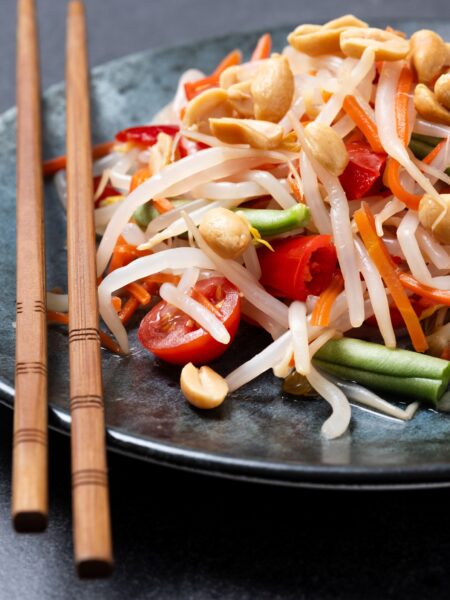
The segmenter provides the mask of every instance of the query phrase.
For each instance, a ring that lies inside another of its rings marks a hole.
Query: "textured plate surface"
[[[111,448],[165,464],[223,475],[302,485],[402,485],[450,482],[450,417],[423,409],[411,423],[405,424],[379,417],[357,408],[353,410],[351,434],[330,443],[320,438],[320,426],[330,413],[326,402],[297,400],[280,394],[280,382],[268,373],[236,393],[218,409],[207,413],[194,410],[184,401],[178,388],[178,370],[161,364],[141,349],[132,334],[132,355],[121,359],[104,352],[103,365],[108,441]],[[185,46],[128,56],[95,69],[92,78],[93,141],[109,140],[120,128],[148,121],[156,110],[170,99],[180,74],[186,67],[197,66],[208,72],[232,47],[239,47],[248,55],[258,35],[240,34]],[[15,109],[0,117],[0,193],[2,209],[0,224],[0,258],[3,288],[0,310],[1,399],[10,406],[13,402],[15,270]],[[49,395],[52,425],[66,432],[70,422],[68,414],[68,370],[67,337],[62,330],[50,329],[49,334]],[[65,217],[52,185],[46,186],[46,219],[48,287],[66,286]],[[64,87],[58,84],[44,94],[44,153],[50,157],[64,152]],[[214,367],[224,374],[253,354],[268,341],[260,331],[246,328],[231,349]],[[287,29],[274,32],[275,49],[283,46]],[[450,40],[450,24],[429,24]],[[424,25],[407,22],[398,24],[407,32]]]

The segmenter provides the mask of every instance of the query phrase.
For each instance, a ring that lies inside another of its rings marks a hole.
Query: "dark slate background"
[[[270,487],[213,479],[155,467],[115,455],[109,455],[111,497],[116,563],[115,575],[108,581],[79,582],[75,575],[72,560],[70,505],[70,462],[68,438],[52,433],[50,437],[50,525],[45,535],[18,535],[13,532],[9,517],[11,440],[12,418],[8,410],[0,407],[0,600],[153,598],[158,599],[325,599],[447,598],[450,581],[450,494],[448,490],[401,492],[324,492]],[[92,65],[144,48],[185,42],[206,36],[330,18],[348,11],[364,18],[435,18],[450,19],[450,3],[446,0],[358,1],[245,0],[87,0]],[[43,85],[47,86],[63,78],[65,2],[58,0],[38,0],[41,32]],[[14,104],[14,45],[15,1],[0,0],[0,112]]]

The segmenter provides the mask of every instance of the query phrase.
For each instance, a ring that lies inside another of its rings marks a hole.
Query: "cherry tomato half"
[[[227,349],[228,345],[220,343],[184,313],[169,305],[166,301],[161,301],[145,316],[141,322],[138,333],[138,338],[143,346],[161,359],[173,364],[184,365],[190,362],[197,364],[205,364],[217,358]],[[195,287],[195,292],[200,292],[207,300],[213,304],[220,313],[220,317],[231,337],[230,343],[234,340],[240,321],[240,298],[238,289],[226,279],[221,277],[214,277],[199,281]]]

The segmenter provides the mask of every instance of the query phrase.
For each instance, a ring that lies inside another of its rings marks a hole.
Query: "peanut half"
[[[447,48],[445,43],[441,37],[433,31],[424,29],[416,32],[412,35],[411,40],[412,61],[418,76],[419,82],[425,83],[430,81],[440,73],[447,60]]]
[[[348,153],[342,138],[329,126],[321,123],[311,122],[305,129],[305,135],[308,147],[313,156],[327,171],[336,176],[341,175],[347,166],[349,159]]]
[[[421,224],[436,237],[437,240],[443,244],[450,244],[450,194],[440,194],[440,197],[446,205],[446,209],[433,197],[431,195],[425,194],[420,201],[418,214]],[[443,211],[445,211],[444,215],[441,217]]]
[[[414,105],[417,112],[423,117],[431,121],[447,125],[450,125],[450,110],[447,109],[439,103],[434,93],[425,84],[418,84],[415,89],[414,94]]]
[[[288,37],[288,41],[291,46],[300,52],[313,56],[329,54],[340,54],[340,36],[343,31],[350,27],[355,28],[367,28],[368,24],[358,19],[352,15],[344,15],[344,16],[328,22],[324,26],[307,24],[298,26]]]
[[[284,132],[283,128],[279,125],[271,122],[251,119],[223,118],[210,118],[209,124],[212,134],[225,143],[236,144],[248,144],[252,147],[258,149],[270,150],[278,147],[283,138]]]
[[[409,51],[409,42],[400,36],[394,33],[376,28],[357,28],[353,27],[347,29],[340,34],[340,48],[345,55],[354,58],[360,58],[366,48],[371,47],[375,53],[375,60],[380,61],[395,61],[405,58]]]
[[[180,378],[180,387],[188,402],[194,406],[201,409],[210,409],[215,408],[223,402],[229,390],[226,380],[209,367],[203,366],[198,369],[191,363],[187,363],[182,370]]]

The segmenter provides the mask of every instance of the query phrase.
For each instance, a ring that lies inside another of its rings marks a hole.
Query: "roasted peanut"
[[[366,48],[372,48],[375,53],[375,59],[385,61],[394,61],[402,59],[408,54],[409,48],[409,42],[398,35],[394,33],[376,28],[356,28],[352,27],[347,29],[341,33],[340,40],[340,48],[345,55],[354,58],[360,58]]]
[[[447,73],[440,76],[435,83],[434,90],[437,101],[445,108],[450,111],[450,73]]]
[[[447,56],[447,48],[445,43],[441,37],[433,31],[424,29],[418,31],[413,34],[410,41],[412,54],[412,61],[418,76],[419,82],[425,83],[431,81],[435,76],[439,74],[446,62]]]
[[[254,115],[257,120],[262,120],[276,122],[280,121],[289,109],[291,105],[294,93],[294,77],[290,68],[287,57],[279,55],[275,55],[262,63],[251,83],[251,94],[253,98],[254,106]]]
[[[254,118],[254,101],[251,92],[251,79],[232,85],[228,88],[228,98],[233,107],[238,113],[240,117],[249,118]]]
[[[414,105],[416,110],[420,115],[429,120],[435,122],[447,125],[450,125],[450,110],[447,109],[439,103],[434,93],[424,84],[418,84],[415,89],[414,94]]]
[[[327,54],[340,54],[340,46],[339,42],[341,33],[349,27],[356,28],[367,28],[368,24],[358,19],[352,15],[344,15],[344,16],[328,22],[324,26],[307,24],[297,27],[288,37],[289,44],[299,51],[307,54],[311,56],[315,56]]]
[[[166,165],[170,164],[173,144],[173,138],[164,132],[160,132],[157,139],[157,143],[149,148],[149,168],[151,173],[154,174],[160,172]]]
[[[237,65],[229,67],[222,72],[219,79],[219,86],[224,89],[228,89],[230,86],[244,82],[254,77],[258,68],[258,64],[254,63],[247,63],[243,65]]]
[[[341,175],[347,166],[349,159],[347,150],[342,139],[330,126],[321,123],[311,122],[305,129],[305,135],[308,147],[314,158],[328,171],[336,176]]]
[[[236,144],[248,144],[254,148],[268,150],[276,148],[281,143],[284,132],[281,126],[267,121],[262,121],[251,119],[221,118],[210,118],[209,124],[212,134],[225,143]]]
[[[425,194],[420,201],[418,214],[420,222],[428,231],[432,232],[438,241],[444,244],[450,244],[450,194],[441,194],[440,197],[446,208],[442,205],[431,195]],[[446,211],[441,219],[442,211]]]
[[[198,131],[205,133],[209,133],[209,123],[208,121],[210,117],[219,117],[231,116],[233,113],[233,108],[228,99],[228,95],[225,90],[218,88],[213,88],[203,92],[191,100],[187,105],[183,121],[188,127],[196,127]]]
[[[221,207],[209,210],[201,221],[199,228],[200,232],[210,247],[223,258],[228,259],[234,259],[241,255],[251,242],[251,236],[248,225],[242,217],[227,209]]]
[[[221,405],[228,393],[228,385],[225,379],[209,367],[203,366],[198,369],[191,363],[187,363],[182,370],[180,378],[180,387],[188,402],[194,406],[201,409],[211,409]]]

